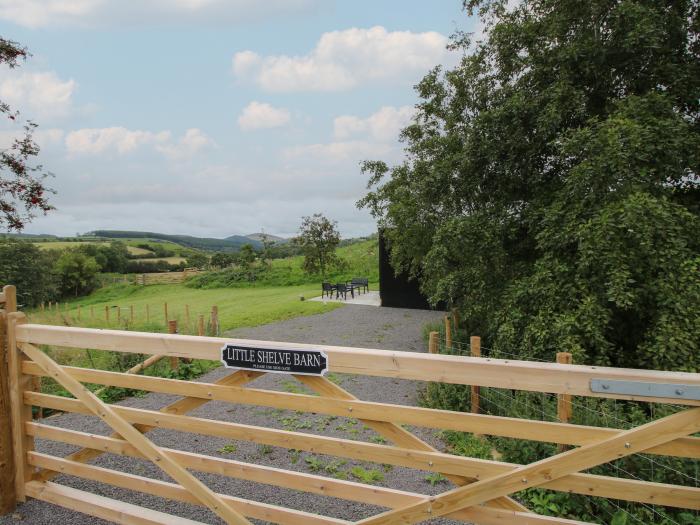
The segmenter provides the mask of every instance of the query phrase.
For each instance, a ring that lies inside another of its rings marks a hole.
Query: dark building
[[[426,297],[422,294],[419,288],[419,284],[417,280],[410,280],[405,273],[396,275],[389,261],[389,252],[386,239],[380,230],[378,237],[380,293],[381,303],[382,307],[391,307],[421,309],[432,309],[429,304]]]

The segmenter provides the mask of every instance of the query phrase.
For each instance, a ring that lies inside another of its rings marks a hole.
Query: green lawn
[[[30,322],[71,325],[104,328],[124,328],[147,331],[163,331],[165,326],[164,303],[168,304],[168,319],[177,319],[181,333],[196,333],[196,318],[202,313],[208,321],[212,305],[218,306],[221,331],[244,326],[254,326],[304,315],[310,315],[329,311],[342,305],[335,303],[324,304],[320,302],[300,301],[300,295],[308,298],[320,295],[320,285],[279,286],[202,289],[188,288],[181,284],[144,286],[134,285],[115,285],[104,288],[87,297],[65,303],[60,303],[58,312],[34,310],[29,312]],[[189,305],[190,317],[190,326],[185,326],[185,305]],[[105,306],[109,307],[111,321],[105,322]],[[132,305],[134,309],[134,323],[130,322],[130,313]],[[146,321],[146,305],[149,305],[150,319]],[[121,321],[117,321],[117,308],[121,309]],[[81,305],[81,319],[78,320],[78,305]],[[90,318],[91,308],[95,316]]]

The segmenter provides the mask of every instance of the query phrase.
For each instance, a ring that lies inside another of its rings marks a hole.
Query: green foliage
[[[224,446],[220,449],[218,451],[219,453],[226,454],[232,454],[236,452],[237,448],[236,444],[232,443],[231,443]]]
[[[198,275],[188,280],[186,286],[193,288],[211,289],[216,288],[258,286],[291,286],[312,283],[316,285],[320,285],[321,276],[307,274],[303,268],[304,257],[299,256],[287,258],[270,260],[268,264],[264,264],[260,261],[246,268],[239,264],[233,264],[220,270],[213,271]],[[368,276],[371,284],[378,283],[378,249],[376,240],[369,240],[347,245],[337,250],[337,256],[342,262],[341,266],[331,270],[327,270],[325,278],[333,282],[343,282],[354,277]]]
[[[56,262],[55,269],[58,276],[62,293],[67,294],[72,294],[77,297],[79,295],[89,293],[97,287],[99,266],[95,258],[87,256],[81,250],[66,250],[60,256]]]
[[[337,229],[337,221],[331,221],[321,214],[316,214],[304,217],[299,230],[299,235],[293,240],[301,249],[304,256],[303,268],[306,273],[325,277],[327,271],[339,265],[341,261],[336,254],[336,249],[340,241],[340,235]]]
[[[350,469],[350,473],[354,478],[363,483],[369,484],[373,484],[380,483],[384,480],[384,475],[381,471],[374,469],[368,470],[360,466],[355,466]]]
[[[53,268],[53,258],[51,254],[40,250],[33,244],[25,241],[0,239],[0,286],[11,284],[16,285],[18,302],[25,307],[31,307],[36,306],[42,302],[56,300],[59,296],[59,284]]]
[[[421,98],[415,122],[402,132],[409,157],[393,168],[380,161],[364,163],[372,191],[358,203],[370,209],[386,232],[394,268],[416,277],[433,302],[444,301],[459,308],[469,332],[481,334],[486,346],[550,360],[556,351],[571,351],[579,363],[695,371],[700,370],[700,178],[700,66],[699,11],[695,2],[532,0],[504,10],[502,2],[466,1],[467,10],[479,11],[487,21],[485,40],[472,46],[468,35],[457,35],[453,45],[466,51],[461,63],[451,71],[434,70],[416,87]]]

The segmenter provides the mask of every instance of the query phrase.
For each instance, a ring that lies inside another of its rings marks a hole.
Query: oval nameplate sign
[[[250,347],[236,344],[225,344],[221,350],[221,360],[226,368],[231,368],[278,373],[309,375],[324,375],[328,370],[328,358],[324,352],[316,350],[296,350],[273,348]]]

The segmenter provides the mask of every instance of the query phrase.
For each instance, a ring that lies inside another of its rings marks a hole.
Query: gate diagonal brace
[[[397,424],[388,422],[360,419],[361,422],[398,446],[417,450],[438,452],[438,450]],[[358,400],[355,396],[338,385],[324,377],[320,376],[294,375],[295,378],[322,396],[350,400]],[[518,512],[531,512],[528,508],[508,497],[500,497],[488,502],[487,506]],[[463,486],[476,481],[473,479],[449,474],[444,476],[457,485]]]
[[[211,400],[198,398],[186,397],[160,409],[160,412],[183,415],[209,402]],[[248,383],[265,374],[264,373],[241,370],[217,380],[214,384],[221,386],[243,386]],[[66,456],[66,459],[86,463],[97,457],[101,456],[105,452],[99,450],[88,448],[84,448]],[[56,477],[59,473],[45,469],[40,471],[36,478],[40,481],[47,481]],[[155,427],[146,425],[137,424],[133,427],[143,433],[147,433]],[[115,432],[109,437],[120,438],[120,434]]]
[[[214,513],[230,525],[252,525],[247,519],[232,508],[217,494],[212,491],[198,479],[190,473],[114,411],[111,407],[103,402],[78,381],[73,378],[45,353],[28,343],[24,343],[20,345],[22,351],[56,381],[80,401],[97,416],[101,419],[146,457],[187,490]]]
[[[424,499],[423,501],[358,521],[356,525],[368,525],[413,524],[444,515],[457,510],[480,504],[491,499],[525,489],[539,486],[547,482],[627,456],[645,451],[650,448],[700,431],[700,408],[693,408],[660,419],[620,433],[612,437],[535,462],[466,486],[447,491],[437,496]]]

